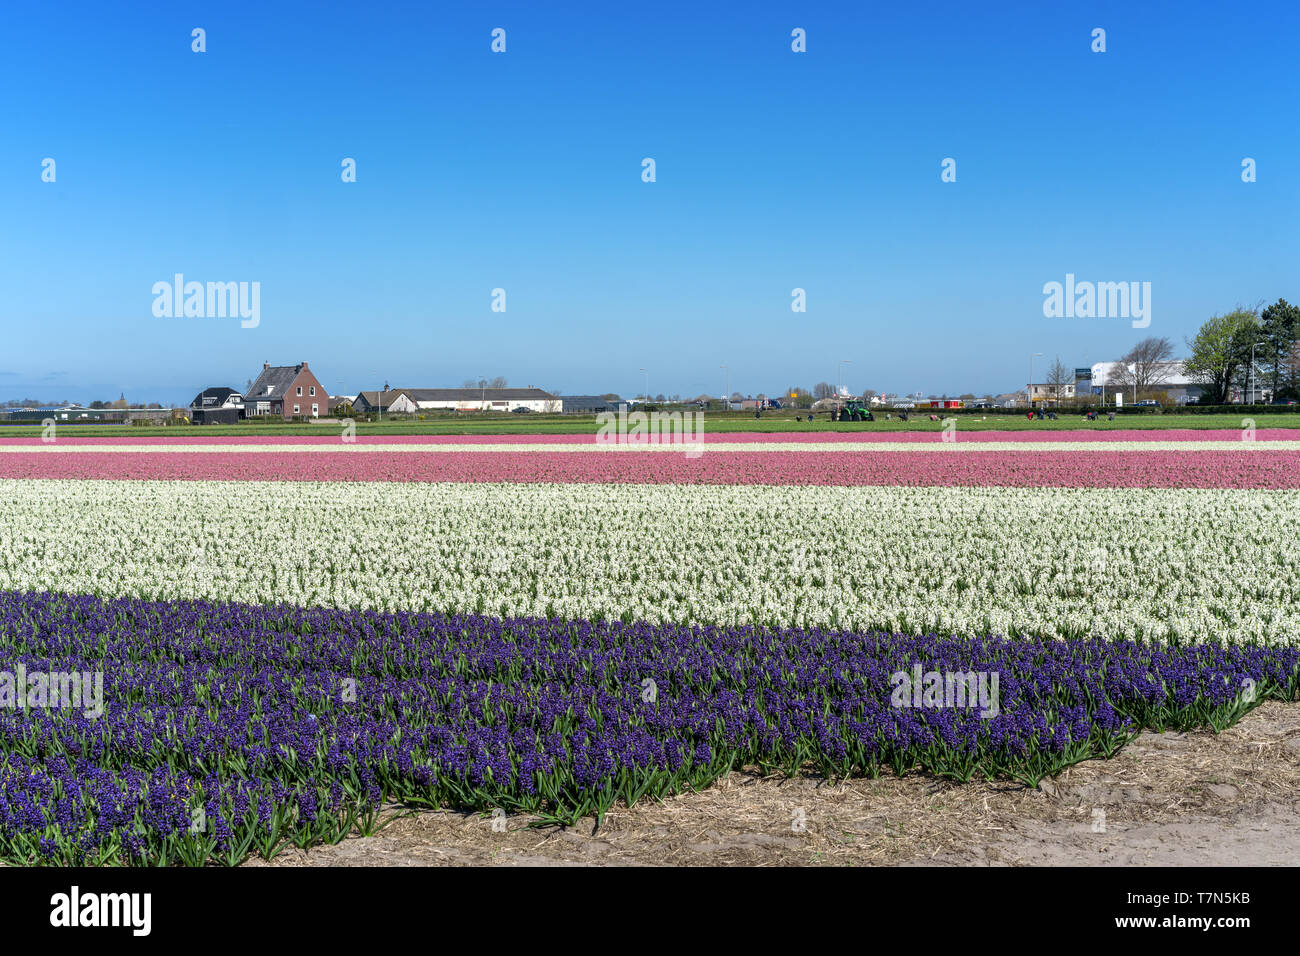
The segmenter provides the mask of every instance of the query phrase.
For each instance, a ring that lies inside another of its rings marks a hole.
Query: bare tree
[[[833,385],[823,381],[816,384],[814,387],[813,395],[818,400],[829,398],[834,396],[835,391]]]
[[[1155,390],[1167,383],[1177,370],[1177,363],[1173,361],[1174,347],[1170,339],[1163,337],[1150,337],[1139,342],[1119,359],[1119,365],[1111,374],[1109,384],[1114,384],[1124,388],[1135,389],[1138,395]]]
[[[506,377],[502,376],[498,376],[493,378],[488,382],[487,387],[492,388],[504,388],[508,387],[508,381]]]
[[[1064,390],[1072,381],[1072,373],[1063,364],[1057,356],[1047,372],[1046,384],[1052,387],[1058,405],[1061,400]]]

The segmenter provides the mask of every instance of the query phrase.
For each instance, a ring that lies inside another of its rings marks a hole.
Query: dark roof
[[[445,401],[472,401],[487,400],[491,401],[532,400],[553,400],[557,397],[540,388],[475,388],[404,388],[394,389],[393,393],[403,392],[415,402]]]
[[[595,411],[616,410],[622,399],[616,399],[611,400],[599,395],[577,395],[575,396],[559,396],[563,411],[567,412],[574,411]]]
[[[302,370],[304,365],[300,364],[294,366],[266,366],[245,396],[246,401],[264,401],[282,398]],[[272,389],[268,394],[268,388]]]
[[[229,387],[211,387],[198,394],[190,404],[191,408],[213,408],[223,406],[232,395],[239,399],[241,394]]]
[[[401,395],[405,394],[405,390],[393,389],[382,393],[382,400],[380,390],[368,391],[364,390],[358,393],[354,403],[373,408],[382,404],[382,408],[389,408]]]

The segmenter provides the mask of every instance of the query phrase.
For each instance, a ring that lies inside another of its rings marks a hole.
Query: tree
[[[790,403],[796,407],[809,407],[812,403],[812,395],[806,388],[795,386],[791,386],[785,391],[785,395],[789,396]]]
[[[824,381],[818,383],[814,386],[813,395],[817,400],[821,400],[833,397],[835,392],[834,386]]]
[[[1291,348],[1288,359],[1288,371],[1287,376],[1279,392],[1275,393],[1275,398],[1281,398],[1285,400],[1295,401],[1300,400],[1300,341],[1297,341]]]
[[[869,403],[878,393],[873,389],[863,389],[861,392],[861,399],[865,402]]]
[[[1072,381],[1072,373],[1063,365],[1058,355],[1048,370],[1046,383],[1053,388],[1056,400],[1059,405],[1064,390]]]
[[[1114,370],[1110,383],[1129,389],[1134,389],[1139,396],[1167,383],[1176,370],[1177,364],[1173,359],[1174,347],[1170,339],[1163,337],[1149,337],[1137,343],[1119,360],[1119,367]]]
[[[1240,307],[1226,314],[1213,316],[1203,324],[1195,337],[1187,343],[1191,354],[1183,365],[1189,377],[1205,388],[1204,400],[1208,404],[1222,404],[1227,401],[1232,387],[1250,360],[1250,345],[1256,341],[1259,330],[1258,316],[1256,310]]]
[[[487,383],[487,387],[492,388],[508,388],[508,383],[507,378],[503,376],[496,376]]]
[[[1289,380],[1294,370],[1292,354],[1300,337],[1300,307],[1290,304],[1284,299],[1280,299],[1275,303],[1265,308],[1260,315],[1262,344],[1266,354],[1264,364],[1269,376],[1274,397]]]

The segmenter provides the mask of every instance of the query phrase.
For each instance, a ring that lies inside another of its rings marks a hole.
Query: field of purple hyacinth
[[[1139,728],[1225,727],[1264,699],[1300,697],[1300,648],[1206,644],[1177,647],[1133,642],[963,639],[935,636],[357,612],[194,602],[154,602],[48,593],[0,592],[0,858],[12,863],[227,864],[376,829],[388,804],[525,811],[556,822],[604,812],[613,804],[705,786],[734,766],[845,776],[917,770],[958,779],[1001,776],[1032,783],[1078,760],[1115,753]],[[54,672],[102,673],[99,708],[39,705],[4,692],[6,676]],[[965,706],[930,706],[931,684],[900,687],[899,676],[958,672],[992,678],[993,700],[971,698]]]

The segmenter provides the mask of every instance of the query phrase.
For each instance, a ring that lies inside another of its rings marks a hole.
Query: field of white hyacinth
[[[0,496],[0,589],[62,591],[155,598],[197,598],[357,608],[637,619],[658,622],[822,626],[984,634],[1294,641],[1300,633],[1300,491],[484,484],[314,483],[10,480]]]

